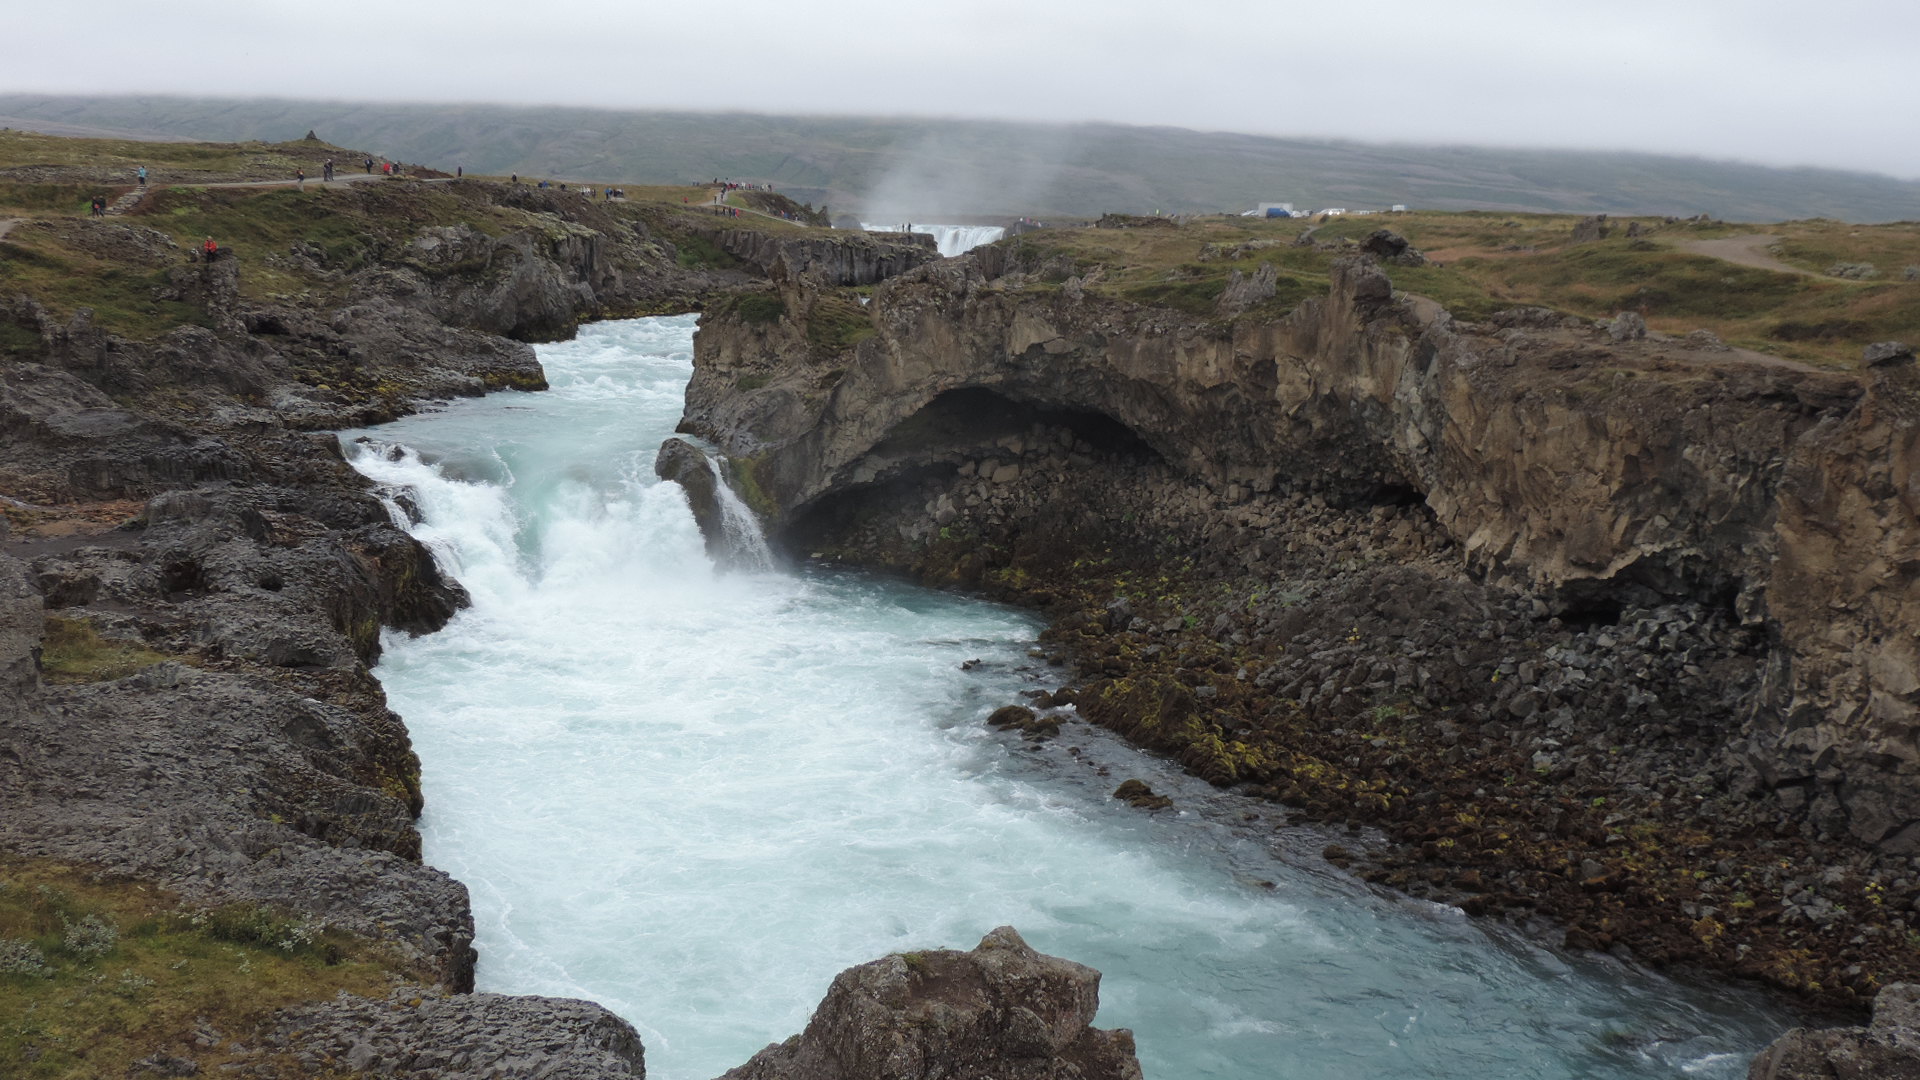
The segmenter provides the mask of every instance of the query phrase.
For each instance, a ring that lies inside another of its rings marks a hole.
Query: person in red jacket
[[[219,247],[212,236],[208,236],[205,240],[203,246],[203,258],[205,262],[209,263],[214,262],[218,255]]]

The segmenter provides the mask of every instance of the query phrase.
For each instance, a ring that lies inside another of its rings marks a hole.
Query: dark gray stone
[[[1863,350],[1863,362],[1869,366],[1887,366],[1912,362],[1915,357],[1915,347],[1904,342],[1896,341],[1884,341],[1867,345]]]
[[[1098,971],[1034,951],[1008,926],[987,934],[972,952],[941,950],[893,955],[840,973],[803,1033],[765,1049],[721,1080],[892,1080],[939,1077],[945,1080],[1141,1080],[1130,1031],[1091,1028],[1098,1003]]]

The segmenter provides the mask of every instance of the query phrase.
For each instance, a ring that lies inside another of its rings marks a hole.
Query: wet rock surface
[[[1747,1073],[1752,1080],[1920,1080],[1920,985],[1898,984],[1885,988],[1876,1000],[1871,1024],[1865,1027],[1817,1030],[1793,1029],[1755,1057]]]
[[[1010,926],[989,932],[972,952],[941,950],[892,955],[839,974],[804,1032],[764,1050],[720,1080],[892,1080],[904,1077],[947,1077],[958,1080],[1137,1080],[1142,1076],[1129,1031],[1091,1028],[1098,1003],[1099,974],[1092,969],[1033,951]]]

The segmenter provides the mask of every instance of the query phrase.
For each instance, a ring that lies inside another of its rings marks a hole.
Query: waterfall
[[[1378,893],[1318,859],[1326,836],[1216,788],[1073,718],[1046,744],[1011,738],[982,722],[995,709],[1071,677],[1030,655],[1040,624],[1020,611],[842,568],[811,565],[733,574],[716,567],[683,485],[660,479],[654,463],[680,418],[691,367],[694,316],[590,324],[572,341],[539,346],[552,391],[473,398],[343,437],[351,463],[382,488],[396,516],[468,590],[474,603],[435,635],[388,634],[378,674],[422,761],[425,859],[465,883],[473,898],[481,990],[594,998],[638,1025],[654,1080],[705,1080],[800,1029],[837,971],[887,953],[969,944],[993,926],[1012,923],[1038,948],[1102,970],[1100,1023],[1134,1029],[1147,1076],[1234,1080],[1415,1076],[1430,1080],[1737,1080],[1749,1055],[1788,1024],[1740,990],[1677,985],[1607,958],[1561,954],[1495,922],[1473,923],[1453,907]],[[1109,797],[1122,778],[1138,778],[1175,800],[1176,810],[1145,813]],[[709,502],[764,553],[750,515],[723,483]],[[684,477],[703,486],[719,472],[688,455]]]
[[[725,559],[732,568],[757,572],[771,571],[774,565],[773,555],[755,515],[729,484],[719,461],[709,453],[707,462],[715,483],[715,498],[719,508],[721,527],[725,542]]]
[[[1005,228],[997,226],[925,224],[878,225],[862,222],[862,228],[868,231],[893,232],[907,231],[934,236],[939,253],[944,257],[957,256],[979,246],[997,241],[1005,235]]]

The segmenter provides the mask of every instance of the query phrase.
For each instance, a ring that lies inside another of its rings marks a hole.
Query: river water
[[[1563,956],[1434,904],[1375,895],[1315,858],[1326,836],[1285,828],[1077,722],[1039,752],[983,726],[986,713],[1062,676],[1027,655],[1039,625],[1022,612],[848,572],[805,568],[718,574],[707,558],[679,487],[654,480],[650,462],[679,417],[695,319],[691,316],[601,323],[539,353],[553,387],[547,394],[498,394],[343,437],[358,468],[418,507],[413,531],[472,593],[474,604],[438,635],[391,635],[378,672],[424,763],[426,857],[472,889],[484,990],[594,998],[636,1023],[655,1080],[705,1080],[800,1029],[837,971],[892,951],[972,946],[993,926],[1011,923],[1036,947],[1103,971],[1101,1025],[1133,1027],[1148,1078],[1512,1078],[1742,1077],[1745,1058],[1785,1025],[1747,994],[1675,984],[1606,959]],[[1145,814],[1105,796],[1130,775],[1176,797],[1177,811]]]

